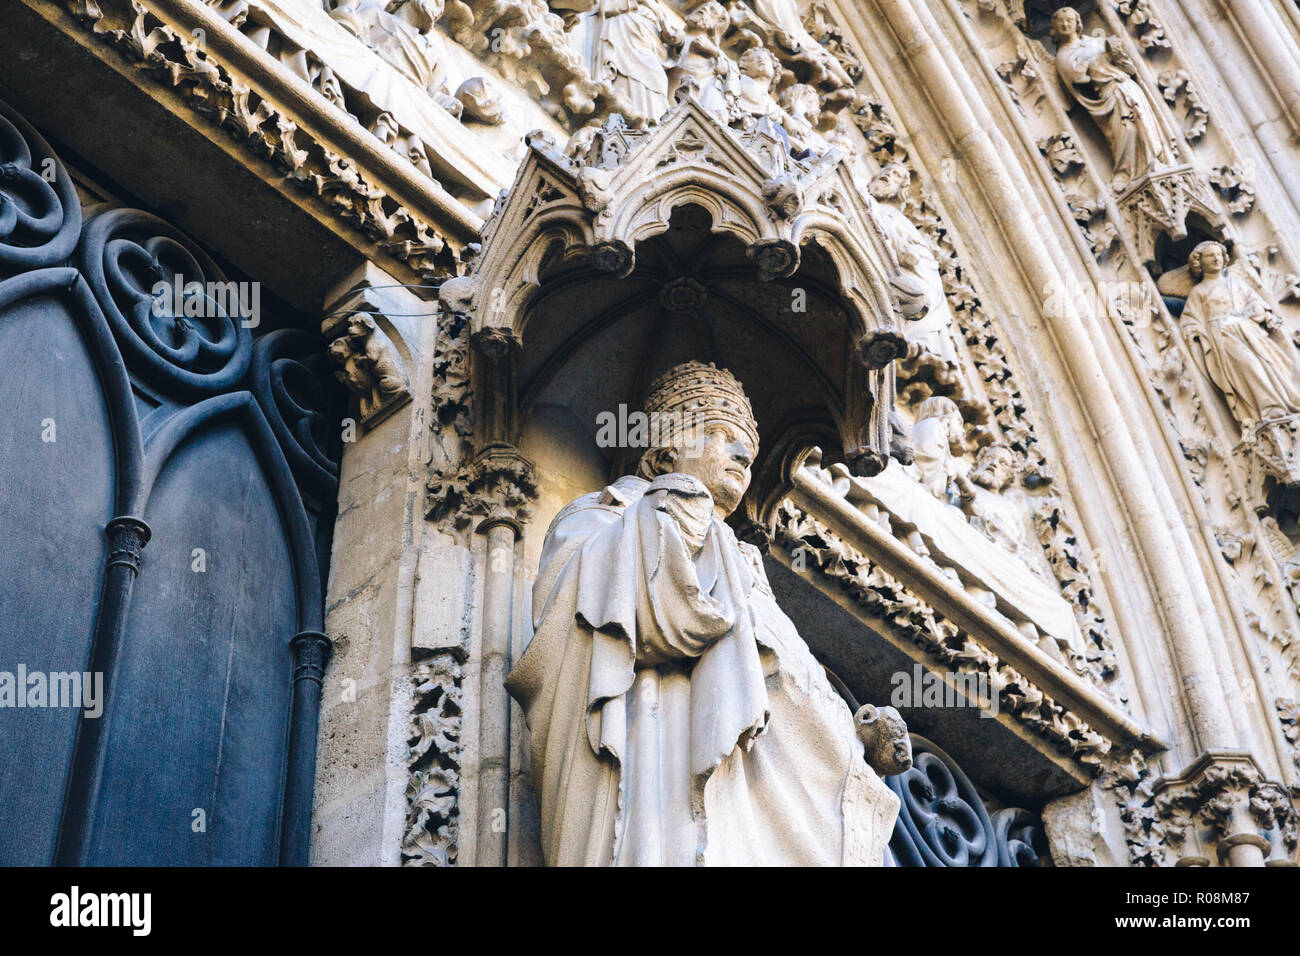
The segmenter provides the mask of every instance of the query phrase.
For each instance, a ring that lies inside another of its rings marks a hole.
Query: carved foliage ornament
[[[490,524],[503,522],[519,528],[526,523],[530,515],[531,504],[537,497],[537,477],[533,464],[508,445],[492,445],[457,467],[436,474],[429,480],[427,499],[428,517],[457,530],[466,529],[472,524],[481,529]]]
[[[830,581],[852,599],[862,610],[925,651],[936,666],[960,673],[984,674],[999,696],[1001,711],[1011,714],[1028,729],[1085,766],[1098,768],[1111,748],[1110,742],[1045,694],[1041,690],[912,593],[906,587],[787,499],[778,508],[774,543],[790,554],[803,554],[810,568]]]
[[[413,702],[408,752],[407,827],[402,840],[401,854],[405,865],[451,866],[456,862],[458,827],[458,797],[460,786],[460,737],[462,709],[460,664],[451,654],[441,654],[415,665],[412,676]]]
[[[1252,759],[1244,753],[1224,751],[1207,754],[1180,776],[1160,781],[1156,789],[1154,806],[1157,818],[1162,822],[1165,842],[1176,851],[1181,851],[1198,826],[1205,829],[1223,862],[1232,846],[1242,843],[1255,844],[1267,857],[1271,845],[1267,835],[1272,831],[1288,854],[1294,853],[1298,842],[1296,809],[1286,788],[1267,780]]]

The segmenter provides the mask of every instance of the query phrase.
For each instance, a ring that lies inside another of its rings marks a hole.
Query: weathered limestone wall
[[[383,418],[367,426],[353,414],[350,431],[345,421],[339,504],[327,593],[326,628],[334,642],[334,657],[326,677],[321,715],[312,861],[323,865],[397,865],[406,816],[407,754],[412,705],[411,646],[419,585],[417,573],[424,531],[423,506],[431,374],[429,362],[437,327],[434,307],[371,265],[344,279],[325,303],[323,325],[329,330],[361,310],[371,314],[411,377],[408,391]]]

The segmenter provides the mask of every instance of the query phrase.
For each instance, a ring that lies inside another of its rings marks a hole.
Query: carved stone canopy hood
[[[650,129],[631,129],[618,115],[582,130],[562,149],[537,132],[512,188],[497,201],[467,275],[444,283],[439,295],[445,310],[467,316],[471,339],[496,372],[477,376],[483,409],[497,408],[478,423],[478,442],[516,441],[534,405],[561,404],[588,426],[599,412],[624,404],[637,409],[652,378],[675,362],[696,358],[733,370],[753,398],[762,442],[747,514],[765,520],[804,453],[815,445],[861,474],[876,474],[887,461],[895,360],[907,349],[899,324],[918,315],[917,301],[872,215],[872,200],[855,183],[848,163],[837,149],[802,160],[793,157],[781,127],[763,123],[744,133],[725,126],[689,97]],[[615,452],[611,474],[636,464]]]

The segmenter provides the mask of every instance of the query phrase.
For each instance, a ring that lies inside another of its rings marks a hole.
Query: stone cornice
[[[66,33],[81,34],[110,47],[158,84],[174,90],[195,112],[195,126],[213,121],[243,145],[254,160],[269,161],[300,190],[315,194],[324,209],[322,218],[340,220],[342,226],[357,229],[418,275],[431,276],[451,271],[463,245],[476,240],[482,221],[433,180],[380,141],[353,118],[272,57],[198,0],[101,0],[23,0],[32,9]]]
[[[1077,718],[1115,745],[1151,754],[1167,749],[1167,745],[1104,697],[1099,691],[1027,641],[1005,618],[971,598],[964,590],[954,587],[940,572],[804,471],[795,472],[792,500],[854,548],[867,555],[887,573],[907,583],[907,589],[956,626],[970,633],[978,642]]]
[[[348,114],[324,98],[294,74],[246,38],[199,0],[148,0],[144,5],[162,19],[186,31],[205,30],[207,55],[241,77],[327,149],[351,159],[393,198],[460,240],[473,241],[483,222],[440,187],[386,148]]]

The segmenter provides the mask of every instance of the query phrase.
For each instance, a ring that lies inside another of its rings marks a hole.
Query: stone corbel
[[[384,315],[385,304],[368,283],[363,282],[326,307],[321,331],[329,342],[328,352],[338,378],[357,400],[359,407],[359,422],[363,430],[369,430],[411,400],[410,379],[404,360],[383,326],[390,324]]]
[[[855,350],[857,386],[851,389],[851,399],[846,409],[845,431],[842,437],[845,461],[854,476],[867,477],[879,474],[887,466],[895,438],[890,421],[893,410],[895,387],[893,363],[921,351],[920,344],[910,342],[896,329],[884,328],[869,331],[859,339]]]

